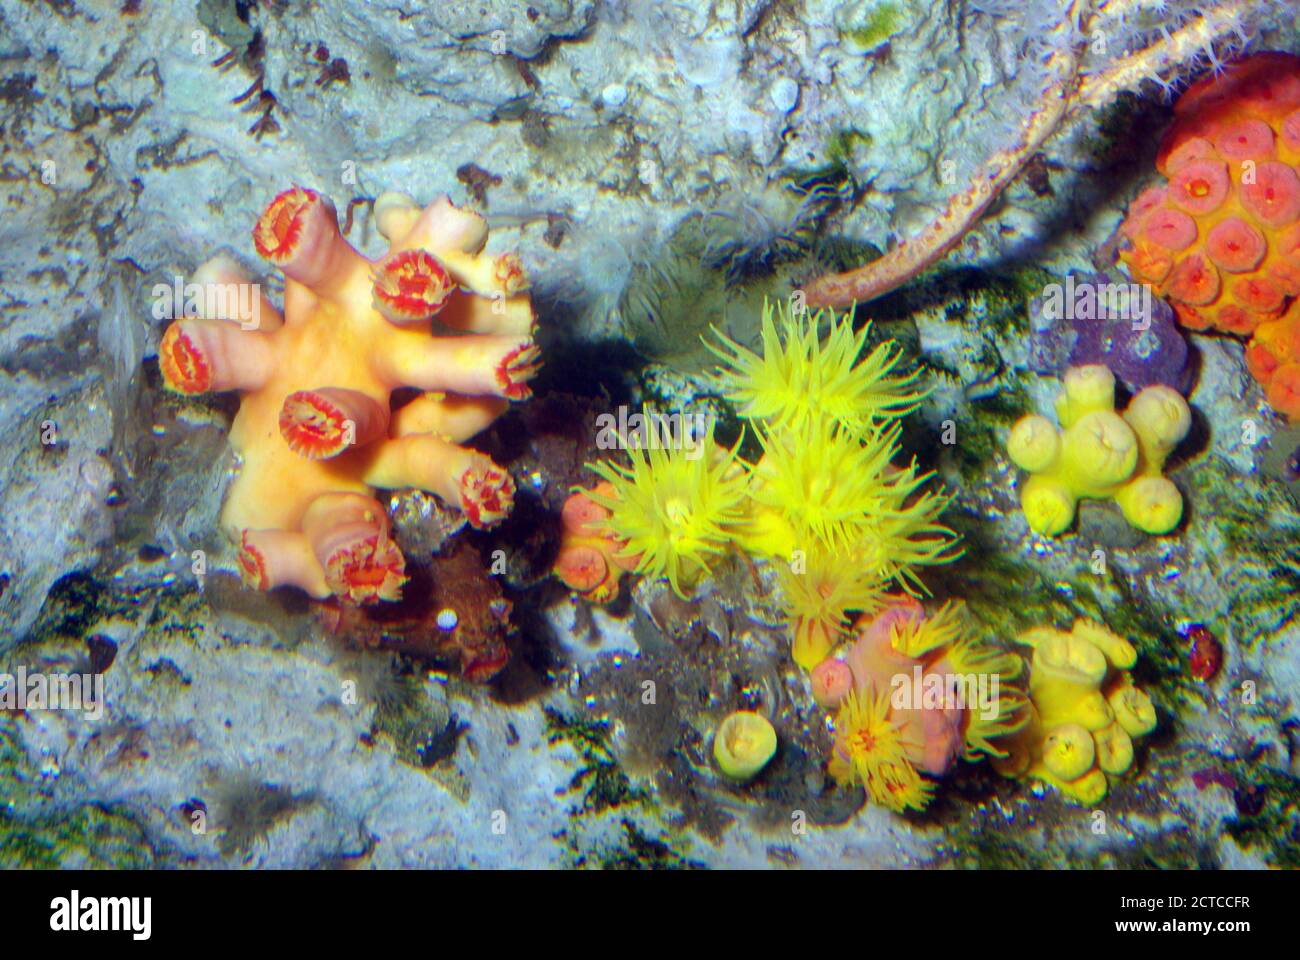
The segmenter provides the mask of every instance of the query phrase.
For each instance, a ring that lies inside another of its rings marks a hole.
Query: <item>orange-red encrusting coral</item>
[[[1270,51],[1241,60],[1189,87],[1175,106],[1175,121],[1158,150],[1157,169],[1169,179],[1166,185],[1150,188],[1134,201],[1120,230],[1127,241],[1120,255],[1135,280],[1152,284],[1157,294],[1169,299],[1183,325],[1195,330],[1211,329],[1250,338],[1247,365],[1265,390],[1270,405],[1289,416],[1300,417],[1300,311],[1294,308],[1300,293],[1300,57]]]
[[[222,524],[239,547],[237,563],[246,583],[260,589],[293,584],[317,599],[333,595],[359,604],[398,599],[406,564],[373,488],[417,487],[434,493],[463,511],[473,527],[489,527],[505,517],[513,505],[514,483],[507,471],[463,443],[490,425],[512,400],[524,399],[539,365],[532,308],[518,257],[485,255],[486,221],[441,197],[422,210],[406,196],[386,193],[375,202],[375,222],[390,249],[372,262],[341,237],[334,205],[318,192],[296,186],[274,198],[253,229],[254,247],[285,273],[284,313],[260,297],[253,318],[220,315],[180,318],[170,325],[160,342],[160,366],[167,387],[184,394],[236,390],[242,399],[229,437],[242,462],[223,509]],[[251,281],[220,257],[201,267],[195,278],[207,292]],[[406,386],[425,391],[394,412],[392,392]]]

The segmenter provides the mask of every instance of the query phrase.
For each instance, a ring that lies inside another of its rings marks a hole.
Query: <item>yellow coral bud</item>
[[[1137,651],[1130,642],[1116,634],[1103,625],[1091,620],[1080,618],[1075,621],[1072,629],[1073,635],[1089,642],[1099,648],[1112,666],[1119,669],[1130,669],[1136,664]]]
[[[1142,442],[1144,455],[1154,462],[1153,467],[1158,470],[1167,456],[1188,433],[1191,426],[1191,412],[1184,398],[1176,391],[1166,385],[1153,385],[1142,390],[1131,401],[1124,414],[1124,418],[1131,426]]]
[[[1169,533],[1178,525],[1182,517],[1183,503],[1180,491],[1169,479],[1159,476],[1140,477],[1115,493],[1115,499],[1127,521],[1134,527],[1151,534],[1158,535]]]
[[[829,656],[838,637],[830,628],[826,622],[808,618],[798,618],[795,625],[792,647],[792,658],[796,664],[806,671],[810,671]]]
[[[407,194],[394,191],[384,191],[375,201],[373,207],[373,217],[381,236],[390,241],[395,241],[406,235],[421,213],[421,209],[414,199]]]
[[[1062,470],[1077,495],[1108,497],[1116,486],[1128,480],[1137,468],[1139,452],[1136,434],[1122,417],[1110,410],[1099,410],[1082,415],[1066,432],[1062,444]]]
[[[1032,414],[1021,418],[1011,429],[1007,444],[1008,455],[1017,466],[1032,473],[1038,473],[1051,469],[1055,464],[1060,452],[1060,436],[1055,426],[1044,416]]]
[[[1086,806],[1092,806],[1100,802],[1106,795],[1108,788],[1108,783],[1105,773],[1098,768],[1094,768],[1075,781],[1061,784],[1061,788],[1064,793],[1078,802]]]
[[[1031,475],[1024,482],[1021,492],[1021,507],[1030,528],[1041,535],[1054,536],[1065,531],[1073,520],[1077,502],[1070,490],[1062,484],[1039,475]]]
[[[1033,662],[1033,678],[1038,684],[1030,686],[1036,702],[1038,689],[1049,683],[1083,689],[1095,689],[1105,676],[1107,667],[1106,659],[1101,650],[1084,638],[1057,631],[1039,639]]]
[[[1131,684],[1126,677],[1124,682],[1109,694],[1108,701],[1118,723],[1131,737],[1143,736],[1150,733],[1155,729],[1157,720],[1154,707],[1149,697],[1142,691]]]
[[[1113,710],[1099,691],[1093,691],[1078,699],[1074,711],[1079,723],[1091,731],[1100,730],[1111,724],[1115,719]]]
[[[1098,647],[1084,639],[1068,634],[1059,633],[1041,642],[1033,659],[1030,682],[1030,693],[1045,724],[1051,725],[1063,722],[1075,722],[1090,730],[1103,729],[1114,720],[1113,712],[1098,689],[1107,671],[1107,660]]]
[[[1064,389],[1055,402],[1060,424],[1067,429],[1085,415],[1096,411],[1114,411],[1115,378],[1112,372],[1102,364],[1068,368],[1064,378]]]
[[[1049,732],[1043,744],[1043,763],[1052,775],[1064,781],[1072,781],[1082,776],[1093,767],[1096,757],[1095,747],[1092,736],[1084,727],[1076,723],[1067,723],[1056,727]]]
[[[1118,722],[1094,735],[1098,767],[1105,773],[1117,775],[1126,772],[1133,762],[1134,754],[1132,739]]]
[[[749,711],[736,711],[727,716],[716,730],[714,740],[714,756],[720,770],[727,776],[736,780],[748,780],[764,768],[776,751],[777,739],[775,730],[770,722],[760,714]]]

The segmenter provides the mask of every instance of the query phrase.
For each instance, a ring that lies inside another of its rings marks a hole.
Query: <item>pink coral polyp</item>
[[[1152,212],[1146,217],[1142,232],[1144,237],[1166,249],[1177,252],[1185,249],[1197,240],[1197,229],[1195,221],[1188,215],[1180,211],[1168,209],[1160,209]]]
[[[1271,227],[1280,227],[1288,225],[1300,218],[1300,178],[1292,168],[1281,162],[1270,162],[1258,165],[1253,177],[1244,179],[1241,192],[1243,205],[1262,222]]]
[[[1185,164],[1174,173],[1170,186],[1170,199],[1172,203],[1186,213],[1196,216],[1204,215],[1212,212],[1222,205],[1228,195],[1229,181],[1226,163],[1214,160],[1194,160]]]
[[[1229,272],[1242,273],[1254,271],[1266,254],[1266,242],[1262,234],[1254,227],[1239,217],[1229,217],[1212,228],[1206,239],[1206,248],[1211,259],[1221,268]]]
[[[1216,138],[1215,145],[1221,155],[1234,160],[1264,160],[1272,157],[1274,146],[1274,134],[1270,126],[1262,121],[1251,119],[1225,127]]]

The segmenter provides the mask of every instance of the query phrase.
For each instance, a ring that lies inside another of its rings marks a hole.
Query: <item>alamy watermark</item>
[[[105,702],[104,687],[104,675],[100,673],[73,674],[28,672],[25,667],[18,667],[15,674],[0,673],[0,710],[71,710],[86,711],[89,717],[96,720],[102,717]]]
[[[896,673],[891,679],[891,707],[897,710],[917,709],[936,710],[978,710],[981,719],[992,720],[1000,714],[1000,676],[996,673],[926,673],[919,664],[914,666],[911,674]]]
[[[73,889],[68,897],[58,897],[51,900],[50,930],[58,932],[129,932],[136,941],[148,940],[151,936],[152,897],[82,897],[79,890]]]
[[[1133,331],[1145,331],[1150,327],[1153,310],[1151,287],[1147,284],[1076,281],[1073,275],[1068,275],[1064,284],[1056,283],[1047,284],[1043,289],[1042,312],[1047,320],[1131,320]]]
[[[201,317],[226,319],[238,322],[243,330],[259,329],[262,297],[260,285],[256,283],[238,282],[220,283],[216,282],[200,283],[191,281],[186,283],[183,277],[176,275],[171,285],[160,283],[154,285],[151,292],[153,300],[152,315],[157,320]]]
[[[601,413],[596,419],[597,432],[596,445],[600,450],[631,449],[684,449],[686,459],[694,461],[704,452],[706,440],[710,434],[714,418],[704,413],[684,413],[630,412],[626,406],[619,406],[616,413]]]

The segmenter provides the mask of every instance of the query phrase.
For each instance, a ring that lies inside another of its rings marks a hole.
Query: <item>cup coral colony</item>
[[[364,257],[340,234],[334,206],[317,192],[296,186],[275,197],[252,230],[256,251],[284,272],[284,312],[263,303],[256,330],[223,315],[180,319],[168,326],[160,344],[160,364],[166,385],[177,392],[238,391],[241,403],[229,437],[242,463],[223,510],[222,524],[239,545],[239,566],[245,582],[261,590],[292,584],[315,598],[337,596],[361,604],[398,599],[405,578],[405,559],[391,536],[389,514],[373,496],[374,488],[416,487],[437,494],[476,527],[491,527],[510,513],[515,489],[512,477],[488,457],[462,444],[491,424],[511,402],[526,398],[539,362],[526,279],[516,256],[485,256],[486,222],[441,198],[422,210],[404,195],[384,194],[375,203],[375,222],[390,248],[375,262]],[[206,284],[250,283],[230,262],[218,259],[200,270]],[[420,395],[394,412],[390,400],[397,387],[417,387]]]
[[[1015,636],[993,637],[960,599],[934,601],[930,587],[964,551],[944,517],[954,499],[904,448],[904,424],[931,396],[921,371],[908,368],[903,347],[852,315],[776,299],[765,303],[754,347],[716,329],[704,338],[716,364],[711,385],[739,429],[729,436],[714,415],[620,409],[597,420],[595,483],[567,492],[551,572],[584,604],[611,604],[626,576],[665,581],[675,598],[687,599],[730,558],[767,573],[783,615],[790,656],[831,735],[824,766],[833,781],[896,813],[924,810],[960,764],[987,760],[1003,776],[1046,784],[1070,802],[1093,806],[1141,766],[1142,743],[1158,726],[1155,702],[1136,680],[1137,648],[1102,622],[1042,623]],[[186,394],[234,390],[240,399],[229,439],[241,461],[221,514],[246,585],[262,590],[288,586],[358,607],[398,601],[407,580],[406,561],[375,491],[414,487],[434,494],[476,529],[491,529],[510,514],[516,490],[511,473],[468,443],[529,392],[540,362],[527,281],[517,256],[486,253],[486,221],[440,198],[422,209],[406,196],[385,193],[374,204],[374,219],[388,249],[372,261],[343,239],[329,199],[295,186],[274,198],[252,230],[256,251],[285,274],[283,311],[263,297],[223,312],[209,292],[250,283],[227,258],[202,267],[194,288],[173,291],[189,305],[163,336],[159,359],[167,387]],[[1248,366],[1277,412],[1300,416],[1300,58],[1262,53],[1220,69],[1182,94],[1156,164],[1165,182],[1138,195],[1122,224],[1119,256],[1134,282],[1098,317],[1150,325],[1152,293],[1169,301],[1181,326],[1245,339]],[[1022,529],[1045,542],[1070,535],[1085,500],[1112,501],[1129,526],[1149,536],[1179,537],[1184,495],[1164,471],[1193,426],[1193,410],[1177,387],[1154,382],[1126,393],[1109,366],[1088,362],[1063,370],[1052,415],[1030,412],[1003,431],[1005,451],[1017,474]],[[738,790],[755,781],[780,750],[780,734],[762,713],[736,709],[714,731],[710,751],[721,775]],[[1077,306],[1073,279],[1050,308],[1061,317]]]

